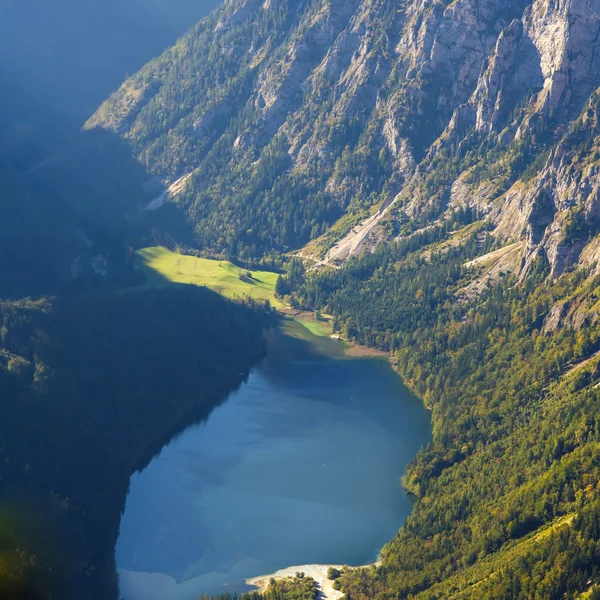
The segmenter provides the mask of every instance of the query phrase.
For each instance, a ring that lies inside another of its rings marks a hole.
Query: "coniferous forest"
[[[197,256],[230,260],[241,273],[259,267],[277,271],[276,300],[292,311],[313,311],[344,340],[382,351],[408,387],[431,412],[432,440],[409,464],[402,482],[414,500],[413,512],[371,567],[344,569],[334,584],[346,600],[579,600],[600,598],[600,4],[597,0],[306,0],[227,0],[198,22],[205,10],[184,0],[177,3],[53,2],[7,2],[0,9],[0,307],[0,598],[23,592],[42,599],[117,599],[118,587],[114,551],[129,482],[184,425],[206,419],[268,351],[263,332],[277,321],[271,306],[247,300],[232,302],[206,289],[163,281],[150,285],[135,260],[136,250],[156,244]],[[319,597],[318,586],[309,576],[272,581],[266,590],[240,595],[240,600],[301,600]]]

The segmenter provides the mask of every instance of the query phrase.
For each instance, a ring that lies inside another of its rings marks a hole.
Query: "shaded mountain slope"
[[[162,446],[185,425],[207,417],[213,407],[241,383],[251,365],[262,357],[265,347],[262,330],[267,321],[252,309],[226,301],[208,290],[189,286],[137,293],[101,294],[56,299],[0,301],[0,401],[3,417],[0,427],[0,591],[6,582],[26,583],[43,598],[118,598],[118,584],[114,561],[114,550],[131,474],[143,467]]]

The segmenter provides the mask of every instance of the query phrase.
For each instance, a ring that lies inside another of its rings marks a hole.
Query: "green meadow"
[[[240,275],[244,276],[247,270],[237,266],[230,262],[200,258],[178,254],[161,247],[150,247],[136,251],[136,264],[145,273],[147,280],[146,286],[157,287],[174,284],[191,284],[207,287],[228,298],[238,298],[249,297],[259,300],[269,300],[273,306],[282,308],[283,304],[275,297],[274,290],[278,274],[272,272],[251,270],[252,279],[240,279]]]

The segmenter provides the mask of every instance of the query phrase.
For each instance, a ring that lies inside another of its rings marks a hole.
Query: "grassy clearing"
[[[258,300],[269,300],[273,306],[280,307],[284,305],[275,297],[274,290],[278,274],[265,271],[252,271],[252,280],[241,280],[240,275],[246,274],[246,269],[241,268],[227,261],[220,261],[187,256],[171,252],[161,247],[150,247],[136,251],[136,265],[145,273],[147,280],[146,287],[161,287],[173,284],[191,284],[207,287],[228,298],[236,298],[251,297]]]
[[[304,325],[313,335],[320,336],[331,336],[331,324],[327,322],[312,320],[305,319],[301,317],[295,318]]]
[[[292,319],[298,322],[315,336],[324,337],[329,337],[333,334],[332,327],[332,316],[324,314],[317,318],[317,313],[312,311],[305,311],[289,307],[282,311]]]

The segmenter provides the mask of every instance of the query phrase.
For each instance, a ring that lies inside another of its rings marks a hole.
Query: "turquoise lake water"
[[[341,342],[315,336],[298,323],[287,319],[280,328],[271,332],[268,356],[253,369],[246,383],[211,413],[206,421],[191,426],[165,447],[143,472],[133,475],[116,551],[122,597],[131,600],[194,600],[202,593],[244,591],[246,578],[271,573],[283,567],[313,563],[361,565],[374,561],[383,545],[392,538],[411,511],[411,502],[400,483],[406,465],[430,439],[430,419],[421,402],[411,395],[385,359],[346,358]]]

